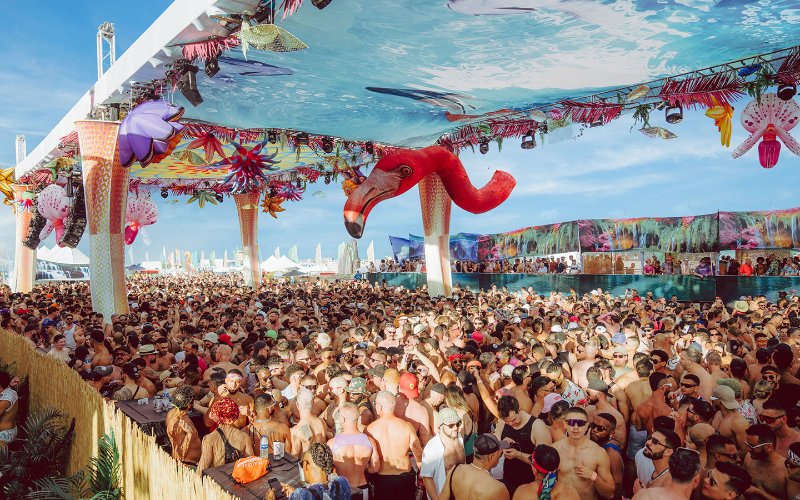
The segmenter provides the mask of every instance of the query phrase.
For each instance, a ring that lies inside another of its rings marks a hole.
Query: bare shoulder
[[[551,495],[552,500],[580,500],[580,496],[575,488],[568,484],[564,482],[558,482]]]

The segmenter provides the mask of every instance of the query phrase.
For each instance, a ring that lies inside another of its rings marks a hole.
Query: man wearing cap
[[[615,426],[612,432],[612,438],[617,442],[620,447],[624,448],[626,444],[625,420],[622,414],[613,406],[608,401],[609,387],[604,381],[597,379],[590,380],[586,391],[588,404],[595,408],[590,412],[590,416],[602,413],[611,414],[615,419]]]
[[[407,371],[399,377],[398,392],[395,409],[395,414],[410,423],[415,429],[419,437],[421,443],[425,446],[430,439],[432,434],[431,430],[432,424],[428,410],[416,399],[419,395],[418,388],[418,381],[416,375]]]
[[[408,454],[412,454],[417,464],[422,463],[423,453],[419,439],[413,425],[395,415],[396,396],[387,391],[380,391],[375,398],[375,408],[378,418],[367,427],[366,432],[375,441],[381,457],[380,470],[369,478],[375,489],[375,499],[384,499],[413,500],[415,496],[416,476],[412,469]]]
[[[732,439],[736,444],[738,449],[743,451],[747,449],[746,442],[746,431],[749,425],[746,419],[738,412],[739,404],[736,400],[734,391],[730,387],[723,385],[719,385],[713,390],[712,403],[721,414],[721,419],[715,419],[713,424],[719,433]]]
[[[361,432],[375,419],[372,410],[372,406],[369,400],[366,385],[366,380],[361,377],[354,377],[349,384],[346,389],[348,396],[347,400],[358,408],[359,416],[358,427]]]
[[[162,370],[158,370],[157,361],[157,352],[153,344],[145,344],[140,347],[137,354],[145,363],[145,367],[140,370],[147,379],[154,383],[158,383],[160,380],[160,374]]]
[[[449,471],[444,487],[440,495],[442,499],[469,500],[503,500],[510,499],[510,495],[504,484],[491,476],[490,472],[498,463],[505,450],[509,449],[509,442],[500,441],[495,435],[486,433],[477,437],[474,444],[474,458],[472,463],[457,465]]]
[[[443,408],[439,414],[440,424],[437,433],[428,441],[423,450],[420,472],[429,500],[439,500],[446,481],[447,472],[456,465],[465,463],[466,457],[461,434],[459,430],[461,423],[461,418],[453,408]]]

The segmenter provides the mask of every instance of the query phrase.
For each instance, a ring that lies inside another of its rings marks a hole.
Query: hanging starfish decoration
[[[732,130],[732,119],[734,112],[733,107],[727,103],[720,104],[714,99],[714,106],[708,109],[705,113],[709,118],[712,118],[720,133],[721,144],[726,147],[730,147],[730,142]]]
[[[300,201],[304,192],[304,188],[298,187],[291,183],[287,183],[278,188],[278,195],[283,198],[290,201]]]
[[[280,169],[275,165],[279,162],[274,161],[277,151],[271,155],[261,153],[268,141],[266,140],[257,144],[250,150],[238,143],[231,142],[238,154],[228,157],[214,165],[213,167],[230,166],[228,175],[223,179],[223,183],[232,183],[232,193],[243,193],[257,191],[263,183],[269,181],[264,171],[274,171]]]
[[[194,194],[187,202],[188,205],[196,201],[199,205],[201,209],[204,208],[205,204],[208,203],[215,205],[217,205],[216,195],[213,191],[205,190],[197,190]]]
[[[216,154],[225,159],[225,154],[221,142],[217,137],[210,133],[208,133],[203,136],[197,138],[186,146],[187,149],[203,148],[205,152],[205,158],[207,163],[210,163]]]
[[[286,200],[279,196],[271,196],[267,192],[261,205],[264,213],[269,213],[272,217],[277,219],[277,213],[285,211],[285,208],[280,205]]]
[[[15,181],[14,176],[15,168],[11,167],[0,171],[0,193],[4,196],[3,203],[4,205],[13,206],[14,202],[14,195],[12,186]]]

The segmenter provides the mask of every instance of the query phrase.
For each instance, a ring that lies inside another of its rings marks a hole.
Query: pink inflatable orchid
[[[39,213],[47,222],[40,232],[40,240],[45,240],[53,230],[55,230],[57,242],[61,242],[64,231],[64,221],[69,214],[70,200],[67,196],[64,188],[55,184],[51,184],[42,190],[38,195],[36,199],[37,209]],[[57,243],[62,247],[65,245]]]
[[[157,207],[148,194],[143,194],[129,199],[126,212],[125,237],[125,243],[130,246],[135,240],[140,229],[145,226],[154,224],[158,218],[159,212]]]
[[[739,158],[752,148],[763,137],[758,149],[760,162],[763,168],[772,168],[778,162],[781,146],[777,139],[780,138],[789,150],[800,157],[800,144],[789,134],[789,130],[795,127],[800,119],[800,107],[794,100],[782,101],[774,92],[762,96],[760,105],[756,100],[751,101],[745,108],[741,116],[742,125],[751,134],[732,154],[733,159]]]

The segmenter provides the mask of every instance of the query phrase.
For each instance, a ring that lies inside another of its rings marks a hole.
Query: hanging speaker
[[[87,222],[87,217],[84,196],[84,191],[82,183],[76,183],[73,188],[74,194],[68,215],[64,221],[64,231],[61,238],[57,240],[58,245],[64,247],[75,248],[80,241],[84,232]]]
[[[197,87],[197,79],[196,75],[199,69],[197,66],[192,65],[188,65],[183,68],[183,72],[177,83],[177,88],[186,99],[195,107],[202,103],[203,99]]]

